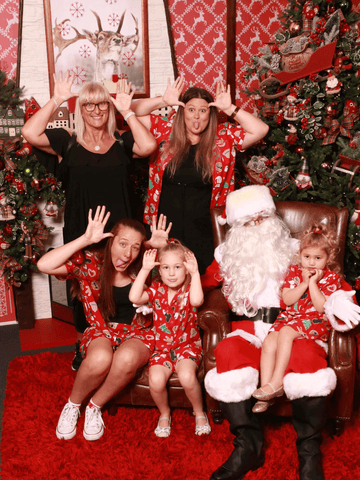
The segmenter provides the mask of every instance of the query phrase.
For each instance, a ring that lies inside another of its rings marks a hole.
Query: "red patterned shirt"
[[[241,148],[246,132],[239,124],[223,123],[217,126],[214,151],[213,152],[214,158],[213,181],[212,194],[210,208],[225,205],[226,196],[229,192],[234,190],[234,172],[236,153],[235,148]],[[172,158],[172,155],[164,153],[164,147],[171,137],[174,115],[169,118],[156,115],[151,115],[151,131],[158,143],[158,148],[152,156],[149,165],[149,183],[144,215],[144,222],[148,224],[152,224],[152,215],[157,215],[162,185],[163,175],[166,167]]]
[[[190,285],[188,286],[181,302],[180,290],[174,297],[169,306],[168,301],[168,286],[160,282],[153,282],[150,287],[145,290],[149,297],[149,302],[153,308],[153,330],[155,334],[155,351],[169,352],[179,347],[183,347],[194,344],[197,348],[201,348],[201,340],[199,331],[196,307],[191,306],[190,301]]]

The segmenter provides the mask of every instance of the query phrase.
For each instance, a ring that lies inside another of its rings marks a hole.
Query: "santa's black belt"
[[[246,315],[238,316],[233,316],[231,320],[233,321],[240,320],[253,320],[251,321],[261,320],[265,323],[268,323],[273,324],[275,321],[280,311],[280,308],[265,308],[265,307],[259,309],[257,314],[255,316],[251,317],[247,317]]]

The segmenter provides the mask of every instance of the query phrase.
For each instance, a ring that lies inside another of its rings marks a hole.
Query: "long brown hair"
[[[327,267],[331,270],[341,275],[341,269],[340,265],[336,259],[340,249],[337,245],[336,238],[336,233],[334,229],[322,223],[313,223],[309,228],[302,233],[302,237],[300,239],[300,253],[307,248],[317,247],[325,251],[325,252],[328,257]]]
[[[213,152],[215,143],[215,139],[218,120],[216,107],[211,106],[210,109],[209,123],[205,129],[201,134],[196,153],[195,160],[195,164],[198,170],[202,172],[202,176],[204,181],[210,180],[213,170]],[[176,114],[173,125],[170,141],[165,148],[165,152],[173,154],[173,157],[169,163],[170,175],[174,175],[181,162],[187,155],[190,149],[191,143],[187,137],[184,116],[184,108],[180,106]],[[190,100],[195,98],[204,100],[210,103],[214,101],[212,95],[204,89],[197,87],[189,87],[180,98],[183,103],[187,104]]]
[[[128,272],[130,276],[135,277],[141,267],[142,259],[144,251],[144,243],[146,239],[146,233],[145,228],[139,221],[127,218],[123,218],[117,222],[110,232],[115,236],[109,238],[105,246],[103,266],[100,283],[100,295],[98,305],[104,320],[107,323],[111,317],[115,315],[115,304],[113,294],[113,283],[115,272],[111,257],[111,250],[115,237],[118,236],[120,229],[124,227],[128,227],[141,234],[143,238],[141,248],[139,254],[136,259],[128,268]]]

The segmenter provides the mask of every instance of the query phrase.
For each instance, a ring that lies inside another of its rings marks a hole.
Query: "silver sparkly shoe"
[[[200,436],[206,434],[206,435],[210,434],[211,430],[211,429],[207,415],[205,413],[203,414],[205,415],[196,417],[196,424],[195,434]],[[198,425],[197,422],[198,419],[206,419],[206,423],[203,425]]]
[[[164,438],[170,436],[171,428],[171,417],[160,417],[158,423],[158,424],[154,432],[157,437],[162,437]],[[169,426],[165,427],[160,427],[159,424],[161,420],[166,420],[169,422]]]

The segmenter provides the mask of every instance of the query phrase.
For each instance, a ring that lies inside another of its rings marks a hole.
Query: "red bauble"
[[[314,134],[315,138],[320,139],[325,138],[327,134],[327,132],[325,128],[323,126],[322,128],[316,129],[314,130]]]
[[[3,231],[3,233],[6,237],[10,237],[12,234],[12,226],[7,224],[4,228]]]
[[[295,148],[295,152],[298,154],[300,154],[304,151],[304,147],[300,146],[296,146]]]

